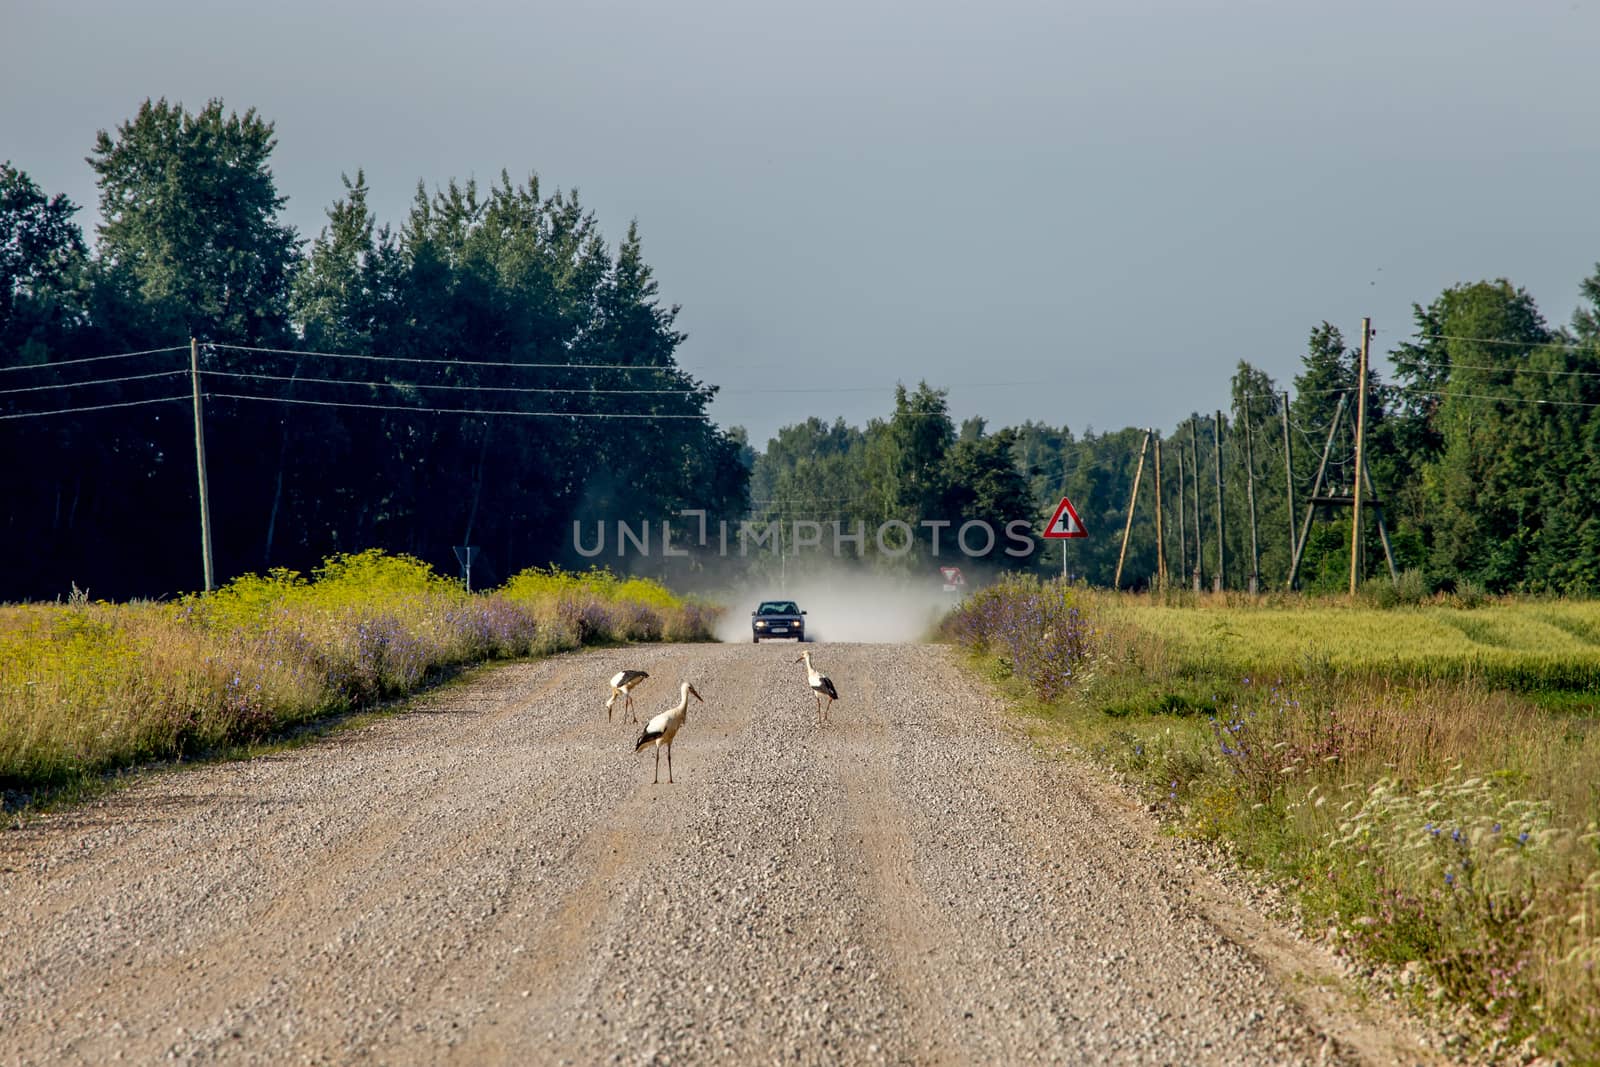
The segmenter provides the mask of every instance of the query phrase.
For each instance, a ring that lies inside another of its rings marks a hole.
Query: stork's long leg
[[[669,742],[667,746],[667,758],[669,769],[669,784],[674,784],[672,770],[671,743]]]
[[[659,784],[660,745],[657,743],[655,755],[655,776],[653,784]],[[669,775],[670,773],[670,763],[669,765]]]

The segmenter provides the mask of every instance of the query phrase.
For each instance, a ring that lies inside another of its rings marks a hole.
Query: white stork
[[[633,709],[631,691],[649,676],[647,672],[635,670],[623,670],[616,673],[609,681],[610,694],[605,704],[608,714],[608,722],[611,721],[613,707],[619,696],[624,698],[625,708],[630,714],[634,722],[638,721]]]
[[[650,719],[636,745],[636,753],[652,743],[656,746],[656,767],[654,784],[659,784],[659,765],[662,745],[666,746],[669,770],[669,784],[673,784],[671,760],[671,748],[676,734],[687,721],[687,710],[690,696],[704,703],[702,698],[689,682],[681,682],[680,700],[676,706]]]
[[[830,721],[829,716],[824,707],[823,698],[827,697],[827,708],[831,710],[831,703],[840,697],[831,679],[817,670],[811,663],[811,653],[807,649],[794,663],[804,662],[807,669],[808,683],[817,702],[818,722],[820,724]]]

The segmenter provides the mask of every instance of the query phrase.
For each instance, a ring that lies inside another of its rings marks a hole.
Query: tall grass
[[[1268,598],[1255,604],[1245,597],[1190,597],[1108,599],[1101,608],[1109,626],[1124,619],[1165,640],[1189,662],[1241,674],[1294,672],[1307,659],[1323,660],[1340,672],[1445,681],[1470,681],[1489,686],[1534,692],[1549,690],[1600,690],[1600,601],[1498,600],[1468,610],[1445,603],[1428,603],[1387,609],[1335,600]]]
[[[113,768],[254,741],[306,721],[412,691],[449,669],[494,659],[553,653],[596,642],[711,639],[710,608],[677,597],[656,583],[603,572],[524,571],[492,594],[469,594],[416,559],[371,551],[331,558],[309,577],[285,570],[238,579],[218,591],[169,603],[96,604],[78,595],[67,603],[0,606],[0,786],[12,800]]]
[[[1535,1050],[1574,1062],[1600,1063],[1600,720],[1595,713],[1587,637],[1600,604],[1502,601],[1469,610],[1440,605],[1381,612],[1335,604],[1248,603],[1203,597],[1182,608],[1156,599],[1089,594],[1065,591],[1097,636],[1071,687],[1050,698],[1014,666],[1029,659],[970,637],[970,615],[995,615],[997,609],[974,598],[956,612],[945,631],[977,652],[986,669],[1052,728],[1125,775],[1181,831],[1230,844],[1239,856],[1295,890],[1306,922],[1354,956],[1392,965],[1403,990],[1425,1006],[1434,994],[1471,1019],[1493,1054]]]

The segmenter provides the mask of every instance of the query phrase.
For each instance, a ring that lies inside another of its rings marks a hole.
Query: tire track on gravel
[[[930,979],[933,973],[956,967],[951,948],[959,939],[920,884],[904,812],[890,782],[887,761],[876,752],[871,759],[849,766],[840,778],[846,805],[845,837],[853,836],[863,853],[856,876],[861,881],[861,894],[875,905],[866,911],[869,941],[886,966],[908,1010],[907,1029],[913,1058],[919,1063],[948,1064],[966,1062],[948,1046],[951,992]],[[851,711],[863,721],[855,730],[875,732],[887,740],[895,727],[878,705],[878,684],[871,676],[857,681],[861,688],[860,707]]]

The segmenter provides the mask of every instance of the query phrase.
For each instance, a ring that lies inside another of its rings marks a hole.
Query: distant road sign
[[[1064,496],[1042,535],[1046,538],[1084,538],[1088,536],[1080,518],[1069,499]]]
[[[965,579],[959,567],[953,566],[946,566],[940,568],[944,583],[944,592],[958,592],[965,586]]]
[[[471,575],[473,563],[479,553],[479,548],[475,546],[453,546],[453,550],[458,561],[461,564],[464,584],[467,591],[471,593]]]

